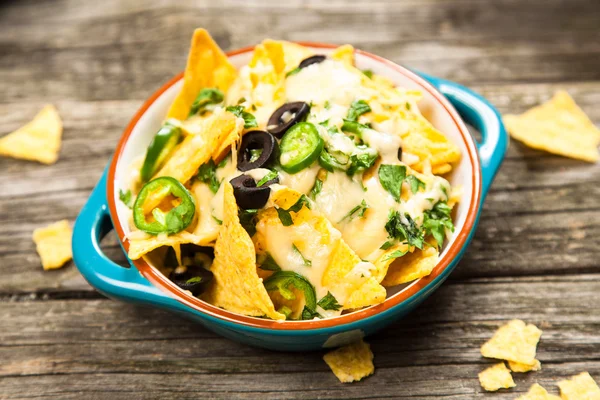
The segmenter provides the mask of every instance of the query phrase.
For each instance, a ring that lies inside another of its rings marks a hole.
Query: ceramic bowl
[[[437,289],[457,265],[473,236],[485,196],[502,161],[508,144],[508,139],[499,114],[485,99],[470,90],[455,83],[412,71],[380,57],[361,51],[356,51],[357,68],[367,69],[389,78],[399,86],[422,91],[424,98],[419,104],[424,116],[436,127],[447,135],[461,150],[462,158],[449,177],[451,184],[462,186],[464,193],[456,211],[455,231],[443,250],[438,264],[429,276],[392,290],[384,303],[330,319],[281,322],[239,315],[213,306],[181,290],[152,266],[143,260],[129,261],[130,267],[125,269],[106,258],[99,246],[100,239],[112,228],[116,231],[126,253],[129,245],[125,236],[128,230],[125,206],[119,200],[119,188],[125,188],[128,167],[133,159],[143,153],[164,119],[169,106],[182,86],[182,73],[163,86],[148,99],[127,126],[103,175],[80,214],[75,224],[73,240],[73,254],[76,265],[88,282],[100,292],[111,298],[158,307],[183,315],[228,338],[248,344],[272,349],[305,351],[341,345],[371,334],[407,314]],[[227,53],[231,61],[237,68],[249,63],[253,49],[250,47]],[[300,43],[320,53],[328,54],[336,46],[324,44]],[[481,131],[482,141],[478,144],[468,131],[465,121]]]

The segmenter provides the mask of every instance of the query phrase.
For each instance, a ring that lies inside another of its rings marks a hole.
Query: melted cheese
[[[318,163],[314,163],[311,167],[304,169],[297,173],[293,174],[289,174],[283,171],[278,171],[280,179],[280,184],[287,186],[301,193],[306,194],[311,190],[314,185],[320,167]]]

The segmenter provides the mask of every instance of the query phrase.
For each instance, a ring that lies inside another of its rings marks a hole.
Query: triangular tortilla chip
[[[519,396],[516,400],[561,400],[561,398],[557,396],[549,394],[542,386],[536,383],[530,387],[529,391],[525,395]]]
[[[46,105],[34,118],[34,119],[22,127],[0,139],[0,155],[21,159],[37,161],[46,164],[52,164],[57,161],[61,144],[61,140],[63,128],[61,119],[56,109],[53,105]]]
[[[531,109],[520,115],[506,115],[503,120],[511,136],[532,148],[543,150],[560,155],[590,162],[597,162],[600,158],[598,147],[600,143],[600,131],[577,105],[566,91],[558,91],[550,101]]]
[[[360,380],[374,373],[373,357],[374,357],[369,344],[361,340],[357,342],[334,350],[326,354],[323,358],[332,371],[341,382],[348,383]]]
[[[234,66],[228,61],[227,57],[205,29],[196,29],[193,36],[184,75],[184,83],[180,92],[171,106],[166,118],[175,118],[181,120],[185,120],[189,113],[191,106],[202,88],[211,88],[215,87],[225,92],[233,82],[237,76],[237,72]]]
[[[72,230],[67,220],[63,220],[42,228],[38,228],[33,233],[33,240],[37,246],[37,251],[40,256],[44,270],[56,269],[61,267],[72,258],[72,249],[71,245],[72,235]]]
[[[503,362],[494,365],[490,367],[479,373],[478,377],[481,385],[486,391],[496,391],[503,388],[507,389],[516,386],[512,377],[510,370],[506,367]]]
[[[238,209],[233,192],[233,188],[229,182],[224,182],[224,219],[215,246],[215,257],[211,270],[214,275],[214,284],[206,295],[207,302],[230,311],[250,316],[266,316],[275,320],[285,320],[285,315],[277,312],[263,284],[256,271],[256,257],[254,245],[251,238],[239,222]]]
[[[166,235],[150,236],[146,238],[133,238],[129,239],[129,248],[128,255],[131,260],[136,260],[140,258],[144,255],[160,247],[167,246],[173,247],[182,244],[189,244],[191,243],[199,245],[206,245],[211,242],[203,242],[201,237],[197,236],[186,231],[183,231],[173,235]]]
[[[560,389],[562,400],[595,400],[600,399],[600,388],[588,372],[583,372],[578,375],[572,377],[568,380],[563,380],[558,383]]]
[[[408,253],[402,257],[394,259],[392,263],[390,264],[385,277],[382,282],[382,285],[387,287],[409,282],[429,275],[438,263],[439,257],[439,253],[437,249],[433,247],[425,247],[424,250],[416,249],[412,253]]]
[[[539,340],[543,332],[532,324],[527,324],[520,320],[513,320],[498,329],[490,340],[485,343],[481,348],[481,354],[485,357],[511,361],[518,363],[531,365],[535,364],[536,348]]]
[[[354,66],[354,49],[352,45],[347,44],[334,49],[331,54],[331,58],[335,60],[341,61],[349,65]]]

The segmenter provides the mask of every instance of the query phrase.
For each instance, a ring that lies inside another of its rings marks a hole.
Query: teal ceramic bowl
[[[73,252],[75,263],[86,280],[100,292],[113,299],[161,308],[184,316],[225,337],[251,345],[277,350],[304,351],[339,346],[369,335],[404,316],[411,311],[436,290],[455,268],[473,237],[485,196],[504,157],[509,142],[499,114],[484,98],[470,90],[455,83],[412,71],[369,53],[356,51],[357,66],[387,77],[400,86],[421,91],[425,95],[419,105],[424,115],[462,150],[462,158],[449,177],[451,184],[463,186],[463,197],[457,208],[455,222],[456,230],[443,250],[438,264],[429,276],[390,291],[386,300],[381,304],[330,319],[307,321],[289,321],[281,322],[239,315],[210,305],[181,290],[152,266],[142,260],[130,261],[130,268],[123,268],[110,260],[100,251],[99,242],[110,230],[115,229],[126,252],[128,248],[126,211],[118,200],[118,192],[127,178],[129,164],[136,157],[142,154],[163,120],[169,106],[182,85],[182,73],[157,91],[142,107],[134,117],[125,131],[109,164],[76,221],[73,237]],[[232,63],[238,67],[249,63],[253,47],[227,53]],[[316,43],[302,43],[320,53],[328,53],[336,46]],[[481,131],[482,140],[479,144],[470,136],[465,121]]]

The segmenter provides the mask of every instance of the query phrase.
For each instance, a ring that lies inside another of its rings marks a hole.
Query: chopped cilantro
[[[314,185],[309,194],[309,197],[313,199],[315,199],[317,195],[321,192],[323,184],[323,181],[317,178],[315,181]]]
[[[278,173],[275,171],[270,171],[270,172],[266,174],[263,178],[258,181],[256,185],[257,187],[261,187],[262,186],[268,182],[274,179],[278,176]]]
[[[408,102],[407,101],[405,105],[407,110],[411,110],[411,104]]]
[[[131,209],[133,205],[132,193],[129,189],[125,191],[119,189],[119,198],[127,207]]]
[[[401,192],[402,184],[406,176],[406,167],[399,165],[394,165],[382,164],[379,168],[378,173],[379,179],[381,184],[385,190],[391,194],[394,199],[398,202],[400,201]]]
[[[277,206],[276,210],[278,214],[278,216],[283,226],[290,226],[293,224],[293,220],[289,211],[281,208],[279,208]]]
[[[260,265],[259,268],[264,270],[273,271],[280,271],[282,267],[280,267],[269,253],[267,253],[264,259]]]
[[[360,115],[370,112],[371,108],[365,100],[356,100],[351,103],[346,119],[347,121],[357,122]]]
[[[369,153],[371,152],[365,152],[360,154],[353,154],[350,158],[350,165],[346,172],[348,176],[353,176],[355,173],[363,171],[371,167],[375,162],[378,157],[378,152]],[[357,146],[357,148],[361,148],[363,146]],[[365,150],[368,147],[364,146]]]
[[[222,225],[223,221],[219,219],[213,215],[211,215],[214,220],[215,220],[218,225]]]
[[[325,101],[324,105],[324,109],[330,109],[331,105],[329,101],[327,101],[329,100]]]
[[[348,219],[349,222],[357,216],[363,218],[366,211],[369,207],[365,201],[364,199],[363,199],[360,204],[351,209],[339,222],[340,223],[345,220]]]
[[[302,258],[304,266],[312,266],[312,262],[304,257],[298,248],[295,244],[292,244],[292,248],[294,252],[298,254]]]
[[[296,68],[286,73],[286,78],[293,75],[298,74],[296,73],[300,72],[301,68],[299,67]]]
[[[280,220],[284,226],[289,226],[293,224],[293,221],[290,212],[296,212],[300,211],[303,206],[305,206],[310,209],[311,207],[310,200],[303,194],[297,201],[296,203],[287,209],[277,208],[276,209]]]
[[[251,156],[249,162],[252,163],[256,161],[262,154],[263,149],[261,148],[257,149],[250,149],[250,154]]]
[[[256,119],[254,115],[250,113],[245,111],[243,106],[227,106],[226,111],[233,113],[235,116],[243,118],[245,123],[243,128],[248,129],[253,128],[258,126]]]
[[[420,188],[425,189],[426,187],[425,183],[417,178],[416,176],[412,175],[408,175],[405,180],[409,183],[412,193],[416,193],[418,192]]]
[[[452,209],[445,201],[437,202],[432,209],[424,212],[423,223],[423,227],[426,235],[431,234],[437,242],[438,248],[442,245],[446,237],[446,230],[454,231],[454,226],[450,216]]]
[[[306,306],[305,305],[301,316],[302,320],[311,320],[315,318],[315,317],[322,318],[322,317],[318,312],[311,310]]]
[[[206,110],[207,106],[220,103],[224,100],[224,95],[222,91],[216,88],[203,88],[200,92],[194,101],[191,107],[188,117],[194,115],[202,115]]]
[[[335,297],[328,291],[326,295],[318,301],[317,305],[319,306],[324,310],[331,310],[338,311],[338,310],[343,307],[337,301]]]
[[[373,72],[374,71],[366,69],[368,70],[362,70],[363,74],[369,78],[370,79],[374,78],[373,77]]]
[[[393,242],[391,241],[386,241],[380,248],[380,249],[385,250],[389,249],[391,246],[392,248]]]
[[[252,238],[256,232],[256,225],[257,221],[256,217],[258,210],[256,209],[249,209],[245,210],[240,208],[238,214],[240,223],[247,232]]]
[[[408,250],[403,250],[405,251],[400,250],[396,250],[386,256],[382,261],[386,261],[388,260],[402,257],[407,254]]]
[[[237,105],[243,104],[242,103],[246,102],[246,98],[244,97],[242,97],[238,100]]]
[[[402,242],[406,241],[410,245],[422,249],[424,242],[424,233],[417,225],[407,212],[403,218],[399,212],[394,210],[390,212],[385,228],[390,238],[395,238]]]
[[[218,191],[221,182],[217,179],[216,172],[217,167],[211,158],[208,162],[200,166],[197,173],[196,178],[202,182],[206,183],[209,187],[212,192],[215,193]]]
[[[199,276],[196,276],[191,278],[186,281],[187,284],[199,283],[203,281],[203,277]]]

